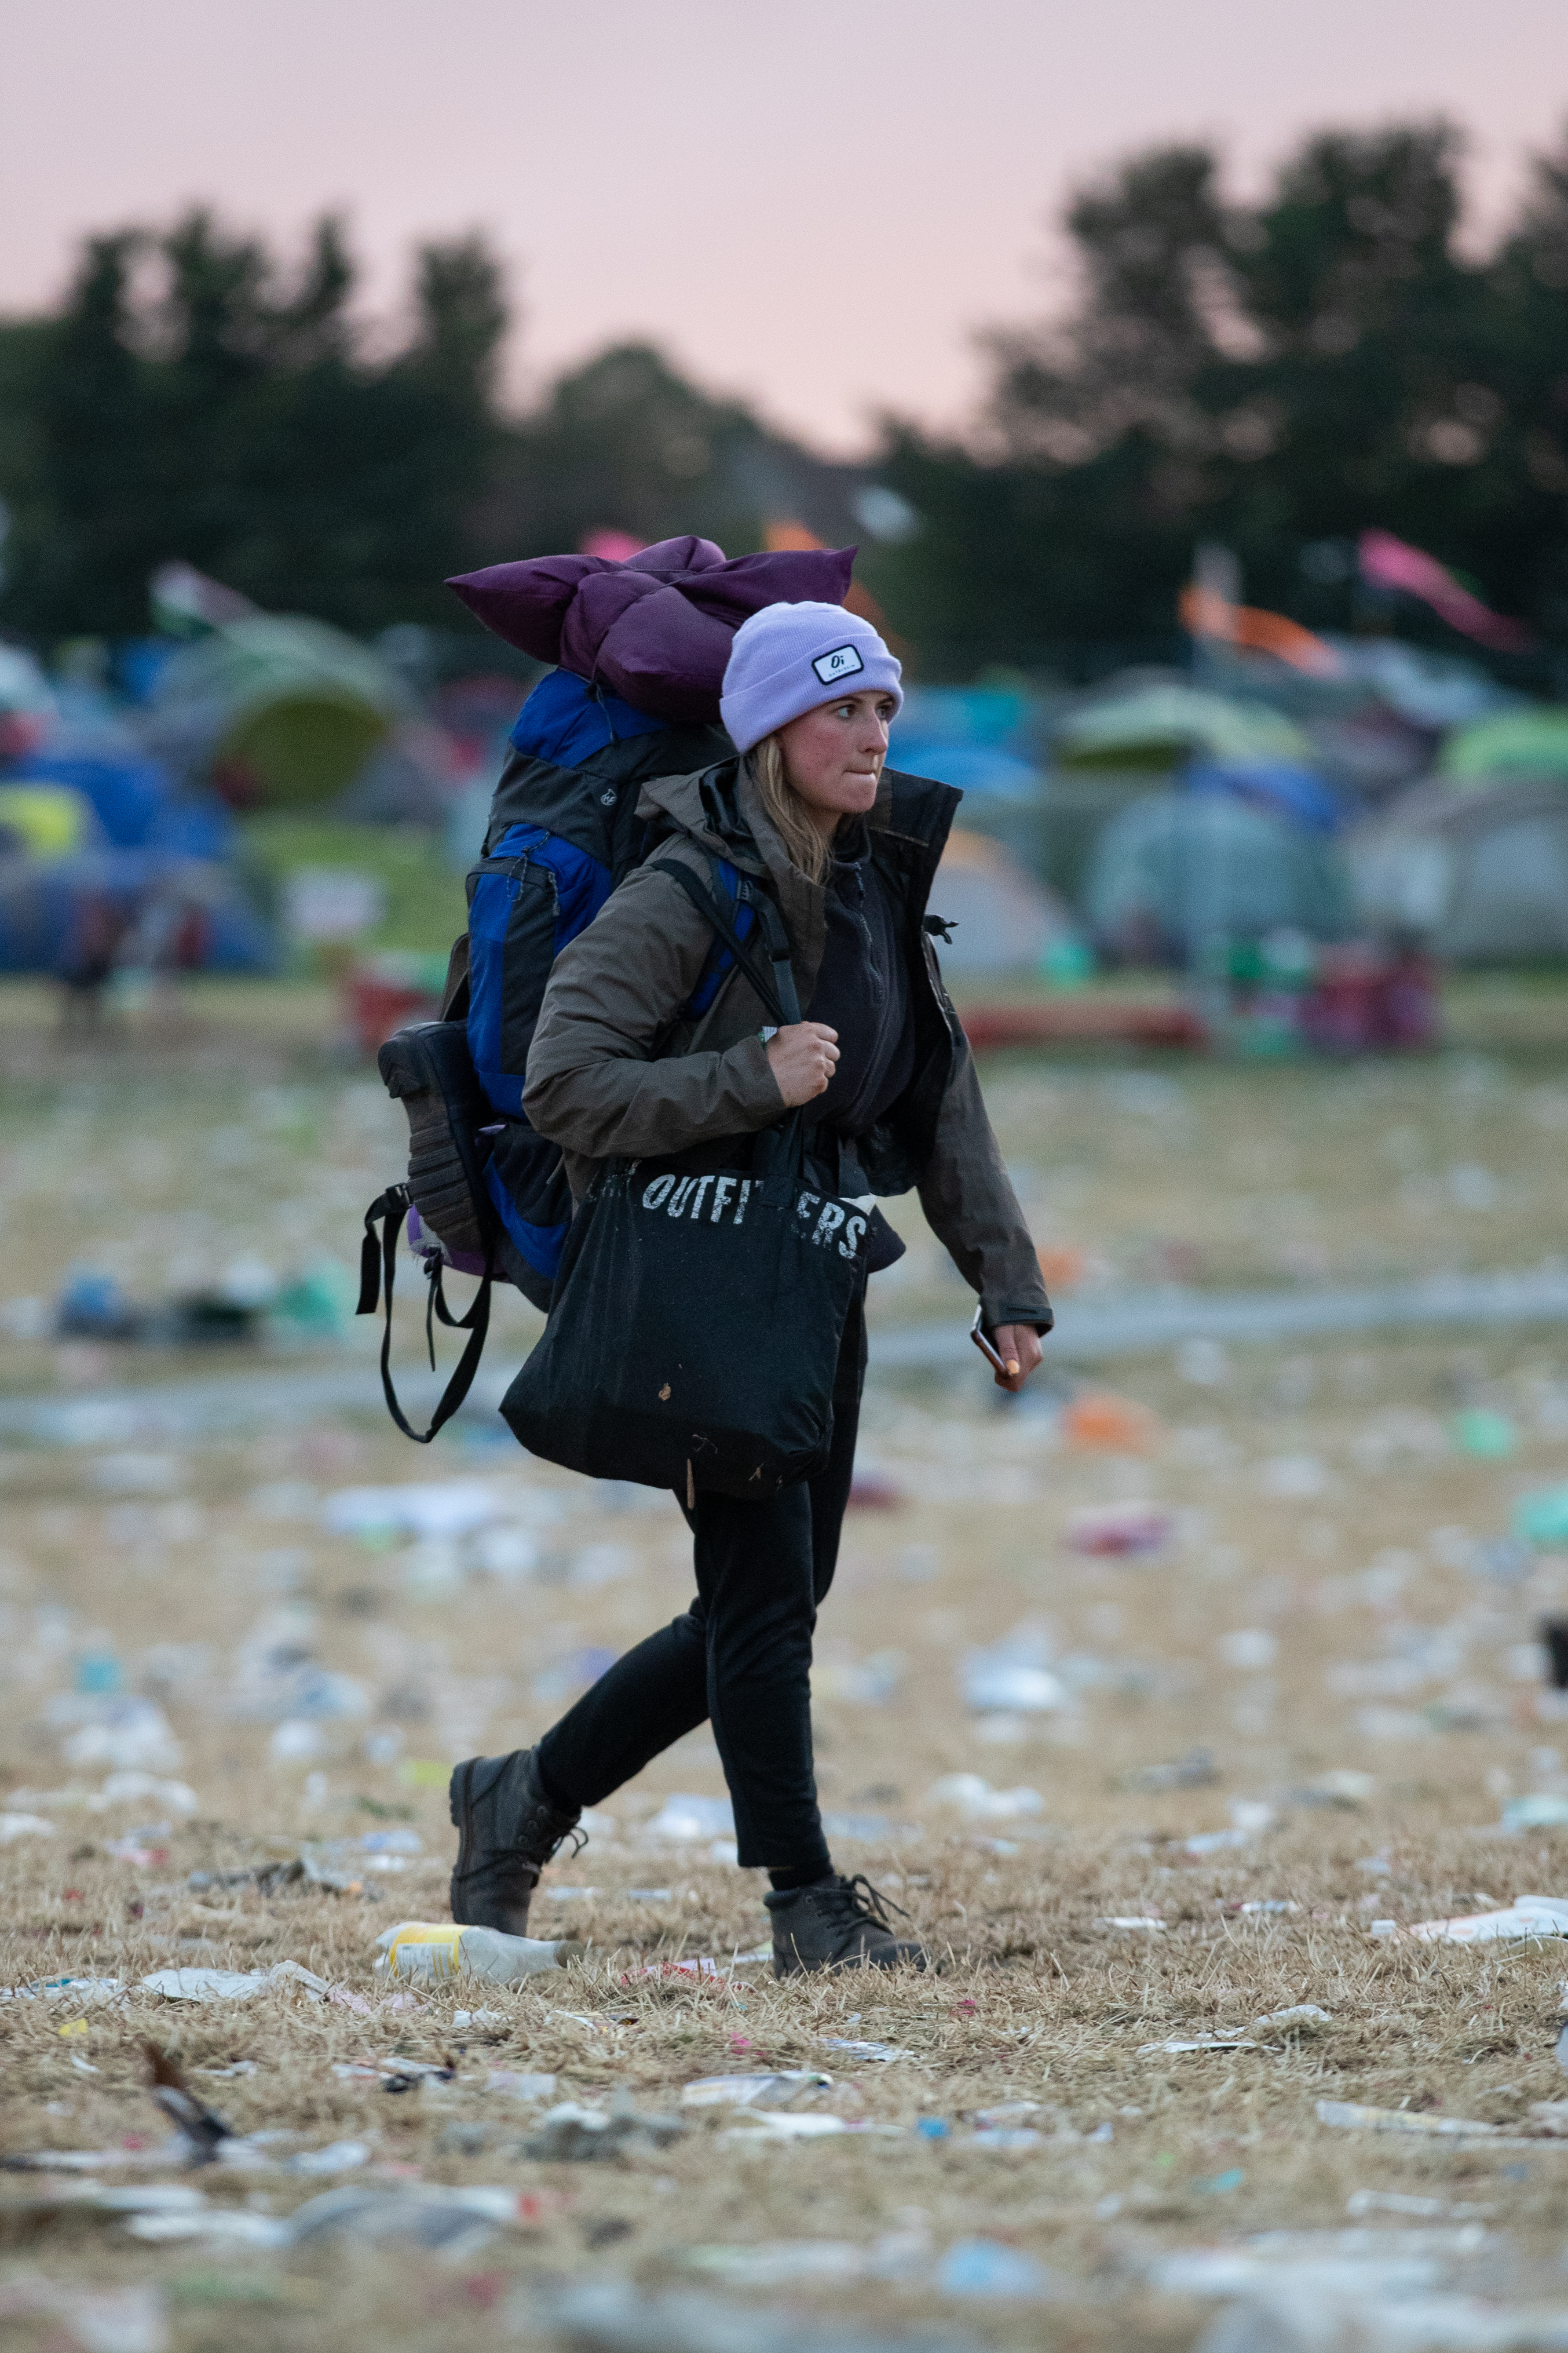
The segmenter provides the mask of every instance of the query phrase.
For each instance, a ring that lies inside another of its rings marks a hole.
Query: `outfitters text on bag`
[[[643,1210],[698,1221],[707,1216],[708,1223],[742,1226],[754,1180],[726,1174],[680,1177],[669,1172],[654,1178],[641,1193]],[[842,1202],[804,1190],[796,1197],[795,1214],[810,1227],[809,1240],[818,1247],[835,1246],[841,1257],[853,1260],[858,1254],[867,1230],[867,1216],[857,1204]]]

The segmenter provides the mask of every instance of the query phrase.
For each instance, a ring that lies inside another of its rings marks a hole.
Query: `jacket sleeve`
[[[713,935],[674,881],[644,869],[625,880],[587,928],[562,952],[552,972],[531,1046],[522,1107],[532,1127],[571,1153],[593,1159],[676,1153],[695,1145],[767,1127],[785,1108],[760,1039],[751,1035],[729,1049],[655,1059],[660,1042],[698,984]],[[745,987],[740,975],[729,986]]]
[[[1032,1324],[1043,1335],[1054,1322],[1035,1249],[986,1113],[972,1052],[960,1031],[954,1063],[939,1115],[933,1151],[917,1188],[929,1224],[980,1300],[983,1324],[987,1331],[1006,1324]]]

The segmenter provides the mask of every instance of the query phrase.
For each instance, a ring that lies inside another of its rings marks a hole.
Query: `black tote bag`
[[[608,1160],[598,1172],[567,1238],[546,1329],[505,1396],[500,1411],[528,1451],[581,1472],[671,1489],[689,1504],[702,1491],[761,1499],[812,1475],[826,1460],[833,1433],[832,1390],[845,1320],[861,1280],[869,1208],[815,1188],[808,1179],[803,1120],[798,1110],[754,1140],[749,1167],[695,1175],[657,1161]],[[713,900],[685,866],[663,863],[704,913],[781,1027],[800,1018],[782,923],[770,899],[742,881],[742,891],[755,909],[773,968],[771,987]]]

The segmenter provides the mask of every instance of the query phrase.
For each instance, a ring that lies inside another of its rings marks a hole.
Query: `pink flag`
[[[1532,633],[1522,624],[1494,613],[1461,586],[1438,560],[1382,530],[1371,529],[1363,533],[1359,545],[1361,575],[1373,586],[1402,590],[1425,601],[1449,625],[1495,651],[1508,652],[1526,650],[1533,642]]]
[[[581,542],[579,552],[587,555],[619,563],[624,563],[647,544],[620,528],[605,527],[591,531]]]

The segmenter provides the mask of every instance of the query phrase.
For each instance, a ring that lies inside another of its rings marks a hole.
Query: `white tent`
[[[992,973],[1037,965],[1053,943],[1070,935],[1075,928],[1063,902],[1041,884],[1000,844],[976,832],[955,828],[950,838],[932,885],[929,908],[954,926],[952,942],[936,944],[943,970],[953,973]]]
[[[1362,919],[1376,928],[1409,933],[1442,957],[1456,962],[1503,962],[1568,955],[1568,784],[1538,779],[1458,790],[1450,786],[1426,786],[1401,798],[1378,822],[1359,828],[1347,844]]]
[[[1095,937],[1110,953],[1133,963],[1184,955],[1210,935],[1257,937],[1285,928],[1321,939],[1341,936],[1352,927],[1349,889],[1338,844],[1284,818],[1218,794],[1166,792],[1142,797],[1123,810],[1099,838],[1083,901]]]

